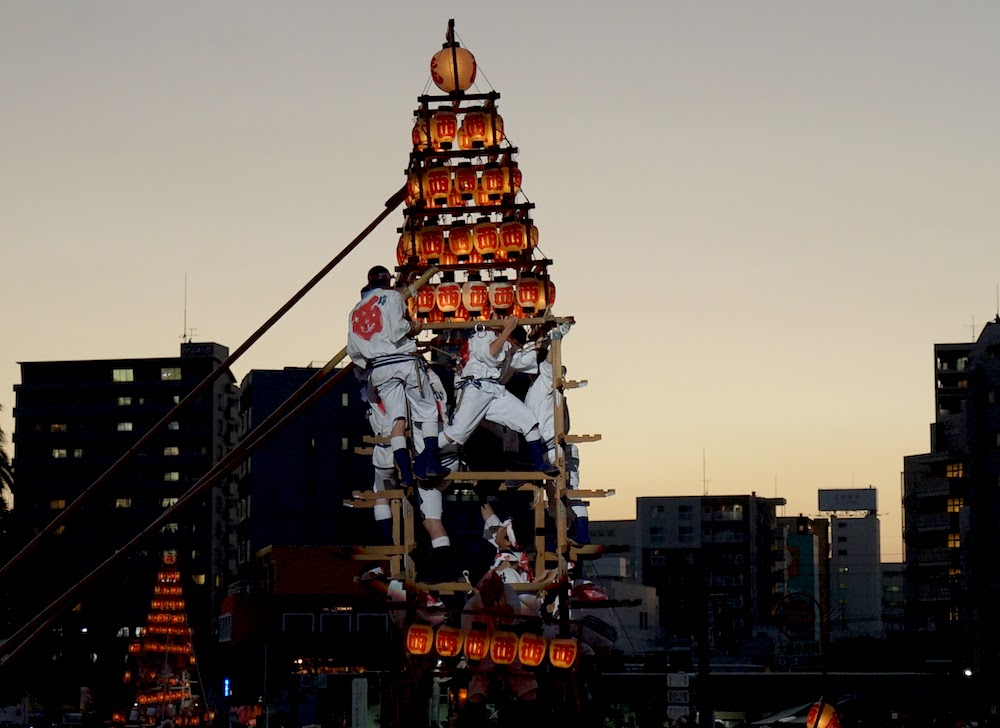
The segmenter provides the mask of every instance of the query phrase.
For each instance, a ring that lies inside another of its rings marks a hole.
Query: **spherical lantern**
[[[509,665],[516,659],[518,652],[518,636],[511,632],[498,630],[493,635],[490,650],[490,655],[494,663],[498,665]]]
[[[442,166],[428,169],[423,176],[423,194],[425,198],[433,200],[435,204],[441,205],[445,204],[452,187],[452,182],[450,168]]]
[[[492,260],[496,253],[499,247],[499,235],[496,224],[485,220],[480,222],[473,227],[473,242],[475,250],[481,255],[484,261]]]
[[[435,287],[435,295],[437,307],[444,315],[446,319],[450,317],[456,312],[462,301],[462,290],[460,285],[452,280],[445,280]],[[448,277],[452,279],[453,275]]]
[[[459,127],[456,137],[457,144],[459,149],[467,151],[473,149],[472,142],[467,131],[464,121]]]
[[[469,163],[462,163],[455,169],[454,180],[454,189],[461,194],[463,200],[473,200],[478,186],[478,178],[476,172]]]
[[[538,667],[543,660],[546,654],[548,644],[546,639],[539,635],[528,633],[524,633],[519,637],[518,652],[518,656],[521,663],[526,666],[533,667]]]
[[[840,728],[840,719],[834,706],[822,701],[812,705],[808,713],[806,723],[807,728]]]
[[[499,226],[498,231],[500,242],[500,248],[506,253],[508,258],[516,258],[527,246],[527,237],[524,224],[514,220],[509,220],[504,222]]]
[[[495,111],[488,111],[486,114],[486,133],[484,142],[486,147],[498,147],[505,139],[503,118]]]
[[[466,634],[464,649],[466,657],[470,660],[480,661],[486,657],[489,653],[490,641],[490,636],[486,631],[473,629]]]
[[[424,197],[424,189],[423,180],[420,174],[416,173],[413,173],[408,176],[407,183],[407,193],[408,199],[418,200]]]
[[[489,120],[487,114],[480,110],[470,110],[465,116],[463,120],[462,127],[469,146],[462,148],[471,149],[480,149],[486,146],[487,132]]]
[[[480,184],[481,188],[487,193],[489,201],[500,200],[504,192],[505,182],[504,170],[500,167],[498,163],[488,163],[482,173]]]
[[[549,648],[549,658],[552,665],[558,668],[568,669],[575,663],[579,649],[578,641],[574,638],[554,638],[551,642]]]
[[[407,630],[406,645],[407,650],[410,654],[419,655],[428,655],[434,642],[434,631],[430,626],[422,624],[411,624]]]
[[[456,43],[451,44],[447,43],[432,58],[430,64],[431,77],[437,87],[446,93],[451,93],[467,90],[475,81],[477,67],[473,54]]]
[[[442,625],[438,628],[435,638],[435,648],[438,654],[442,657],[449,658],[458,656],[464,643],[465,635],[463,631],[457,628],[447,625]]]
[[[539,238],[538,229],[529,218],[525,223],[528,240],[527,250],[530,251],[536,248],[538,244]]]
[[[424,151],[428,149],[429,141],[430,138],[427,121],[422,118],[416,118],[411,135],[413,146],[417,151]]]
[[[545,296],[546,306],[549,310],[554,305],[556,298],[556,288],[553,282],[550,279],[546,284],[546,289]]]
[[[449,150],[451,149],[456,138],[458,127],[457,115],[449,109],[440,109],[432,116],[430,124],[430,139],[436,149]]]
[[[397,264],[401,266],[409,262],[416,262],[418,258],[417,243],[417,231],[411,230],[404,230],[401,235],[397,247],[396,252]]]
[[[423,228],[417,233],[418,237],[418,255],[422,258],[431,263],[436,263],[440,258],[444,250],[444,229],[439,226],[435,225]]]
[[[473,229],[463,224],[459,224],[452,227],[449,232],[448,245],[451,252],[456,255],[459,262],[467,261],[474,248],[474,242]]]
[[[414,299],[414,307],[418,318],[423,319],[427,319],[435,308],[436,298],[433,285],[424,285],[418,290]]]
[[[497,276],[489,286],[489,298],[491,306],[499,315],[506,315],[514,308],[516,301],[515,290],[513,284],[507,280],[505,276]]]
[[[520,190],[522,181],[522,174],[517,164],[512,162],[507,166],[503,167],[503,194],[517,195]]]
[[[471,278],[462,285],[462,298],[464,307],[468,312],[471,317],[479,317],[489,307],[489,287],[487,283],[481,280]]]
[[[544,308],[544,291],[542,282],[536,277],[534,273],[525,271],[518,278],[516,284],[517,303],[521,306],[523,313],[527,315],[532,315],[538,310]]]

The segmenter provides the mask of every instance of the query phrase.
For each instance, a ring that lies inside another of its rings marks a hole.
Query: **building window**
[[[287,633],[304,634],[311,634],[314,630],[314,615],[311,613],[284,613],[282,616],[282,631]]]
[[[174,471],[164,473],[164,481],[171,482],[175,482],[180,480],[180,475],[178,471]]]
[[[232,614],[222,614],[219,619],[219,642],[227,642],[232,640]]]
[[[63,433],[67,432],[67,424],[50,424],[50,432],[55,433]]]
[[[693,542],[693,529],[689,526],[680,526],[678,529],[678,542],[689,544]]]
[[[958,621],[959,617],[959,611],[957,606],[950,606],[949,609],[948,619],[953,622]]]
[[[346,393],[342,393],[341,403],[342,407],[348,407],[349,405],[349,397],[348,393],[344,392]]]
[[[167,523],[160,529],[162,533],[177,533],[179,530],[179,523]]]
[[[962,572],[960,567],[950,567],[948,571],[949,577],[956,577],[961,576]]]
[[[55,459],[64,459],[68,457],[68,451],[65,449],[52,449],[52,457]]]
[[[341,450],[346,452],[349,448],[349,442],[348,438],[344,437],[341,442]]]
[[[837,523],[838,528],[847,528],[847,523],[842,520]]]
[[[960,534],[949,534],[947,538],[947,548],[960,548],[961,544]]]
[[[130,369],[113,369],[113,382],[134,382],[134,370]]]
[[[639,629],[648,629],[648,614],[645,612],[639,612]]]
[[[988,393],[988,401],[991,405],[996,403],[996,391],[991,389]]]
[[[117,406],[132,406],[132,397],[126,396],[117,397]]]
[[[378,635],[382,635],[388,632],[388,615],[384,614],[358,614],[355,618],[356,631],[364,638],[365,636],[374,637]],[[324,617],[330,615],[321,615],[321,622]]]
[[[179,404],[180,402],[180,396],[175,394],[172,398],[173,404]]]
[[[947,498],[947,513],[957,513],[961,510],[964,505],[964,498],[960,497]]]
[[[163,367],[161,370],[161,381],[176,381],[181,380],[181,367]]]
[[[83,449],[81,448],[77,448],[73,450],[73,456],[75,459],[79,459],[83,457]]]
[[[122,432],[129,432],[133,431],[133,422],[119,422],[116,427],[117,431]]]
[[[847,538],[846,536],[839,536],[838,539],[838,543],[846,543],[848,539]]]
[[[66,501],[61,499],[60,499],[50,501],[49,507],[53,510],[62,510],[66,508]]]
[[[180,428],[179,423],[176,421],[171,421],[168,425],[168,429],[174,431],[178,431]]]
[[[843,574],[848,573],[849,569],[849,567],[838,567],[837,571],[839,574]]]
[[[963,463],[950,463],[946,465],[946,478],[959,478],[963,477]]]
[[[193,574],[192,579],[193,583],[197,585],[204,585],[206,580],[205,574]]]
[[[847,556],[848,554],[846,549],[838,549],[838,556]]]
[[[351,631],[351,613],[328,613],[320,615],[320,631],[325,634],[346,635]]]
[[[119,498],[115,500],[115,508],[130,508],[132,505],[132,499],[128,498]]]
[[[162,508],[168,508],[174,505],[178,502],[178,498],[174,497],[169,497],[167,498],[162,498],[160,504]]]
[[[179,447],[175,446],[168,446],[163,448],[163,456],[179,456]]]

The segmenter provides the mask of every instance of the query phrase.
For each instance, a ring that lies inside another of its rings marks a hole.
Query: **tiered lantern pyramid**
[[[142,725],[158,725],[168,718],[177,726],[196,726],[211,723],[211,715],[203,708],[200,696],[193,691],[192,673],[196,673],[196,663],[181,585],[181,573],[176,564],[176,556],[172,551],[163,555],[162,568],[158,571],[149,613],[142,635],[130,643],[128,652],[129,666],[124,677],[125,683],[134,687],[136,711],[135,721]]]
[[[518,150],[508,142],[497,106],[498,92],[470,93],[478,71],[474,56],[455,40],[451,22],[444,47],[431,59],[431,78],[441,94],[419,96],[412,135],[413,147],[409,157],[405,219],[396,250],[400,281],[411,284],[432,265],[442,271],[409,302],[414,318],[426,324],[473,321],[512,315],[527,318],[544,316],[555,302],[555,288],[548,275],[548,261],[538,257],[539,232],[530,215],[533,206],[521,193],[522,174],[515,159]]]

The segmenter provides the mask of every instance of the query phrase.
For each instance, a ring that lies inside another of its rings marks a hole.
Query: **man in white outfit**
[[[368,273],[368,284],[362,291],[361,301],[353,308],[349,317],[347,351],[355,365],[364,369],[369,382],[378,395],[392,424],[390,435],[394,461],[399,471],[400,482],[412,488],[414,471],[419,479],[442,477],[450,471],[439,462],[437,437],[439,432],[436,403],[429,390],[424,362],[416,353],[416,344],[412,337],[420,331],[420,326],[410,320],[403,296],[391,287],[391,274],[383,266],[375,266]],[[420,424],[424,447],[422,455],[414,461],[412,470],[405,436],[408,402],[413,422]]]

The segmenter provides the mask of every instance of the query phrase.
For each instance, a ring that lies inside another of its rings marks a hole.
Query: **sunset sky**
[[[570,374],[591,384],[569,394],[575,433],[602,433],[604,441],[581,446],[583,486],[616,489],[616,497],[592,504],[592,518],[632,518],[636,496],[708,493],[778,495],[788,500],[787,515],[817,513],[817,488],[877,487],[885,560],[901,559],[900,473],[904,456],[928,451],[933,408],[933,344],[971,340],[998,311],[1000,183],[1000,5],[995,2],[520,2],[492,3],[291,1],[153,2],[14,0],[0,4],[0,234],[5,325],[0,354],[0,425],[10,436],[19,361],[175,356],[186,320],[196,340],[237,347],[369,222],[404,181],[415,100],[429,82],[428,60],[441,46],[449,17],[480,64],[479,90],[494,88],[518,160],[559,296],[555,312],[578,320],[563,349]],[[234,373],[327,361],[344,344],[345,321],[368,266],[393,264],[400,210],[239,361]]]

